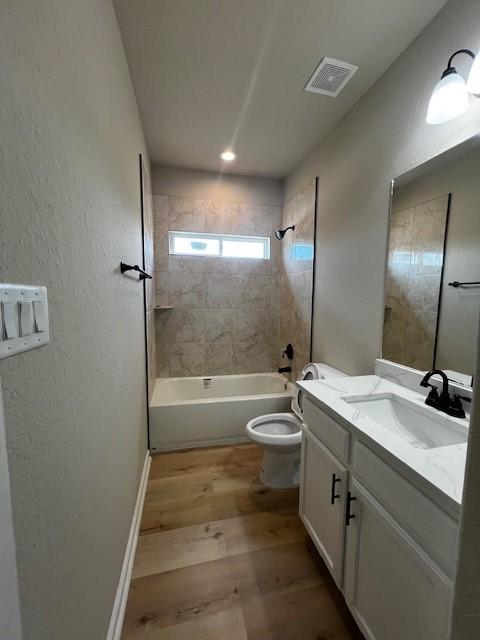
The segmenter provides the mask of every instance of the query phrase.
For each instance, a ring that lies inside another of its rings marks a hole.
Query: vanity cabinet
[[[345,525],[345,499],[347,491],[348,473],[346,469],[312,433],[305,432],[303,436],[302,449],[302,473],[300,497],[300,514],[305,526],[338,586],[342,586],[343,570]]]
[[[355,500],[349,507],[353,517],[349,522],[346,539],[344,595],[352,612],[368,640],[403,640],[416,638],[424,640],[439,640],[447,637],[449,603],[451,591],[450,582],[408,534],[356,480],[351,480],[350,491]]]
[[[447,640],[458,524],[364,443],[309,399],[305,399],[300,496],[300,515],[312,539],[334,578],[359,626],[368,640]]]

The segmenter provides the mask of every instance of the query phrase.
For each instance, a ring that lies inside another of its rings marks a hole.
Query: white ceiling
[[[288,174],[381,75],[445,4],[445,0],[114,0],[152,162],[212,170],[221,169],[220,150],[233,144],[239,159],[227,170],[238,173],[282,177]],[[337,98],[307,93],[302,89],[318,63],[325,55],[360,65],[360,69]]]

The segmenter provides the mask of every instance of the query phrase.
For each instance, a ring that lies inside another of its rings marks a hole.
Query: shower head
[[[293,226],[286,227],[285,229],[279,229],[275,231],[275,235],[277,239],[282,240],[284,237],[287,231],[291,229],[292,231],[295,229],[295,225],[291,225]]]

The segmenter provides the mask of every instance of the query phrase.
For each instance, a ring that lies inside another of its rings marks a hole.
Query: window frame
[[[271,256],[270,241],[270,236],[253,236],[230,234],[224,234],[205,232],[193,232],[168,230],[168,247],[169,255],[178,256],[186,256],[202,258],[242,259],[243,260],[270,260]],[[174,244],[175,238],[195,238],[209,240],[219,240],[219,253],[214,255],[210,254],[206,255],[191,253],[182,253],[174,250]],[[263,245],[263,257],[239,256],[233,256],[223,255],[223,242],[227,240],[233,240],[250,242],[254,241]]]

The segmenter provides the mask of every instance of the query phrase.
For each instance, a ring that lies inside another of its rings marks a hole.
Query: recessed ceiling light
[[[235,160],[237,156],[233,151],[229,150],[225,150],[220,154],[220,158],[224,161],[227,162],[231,162]]]

